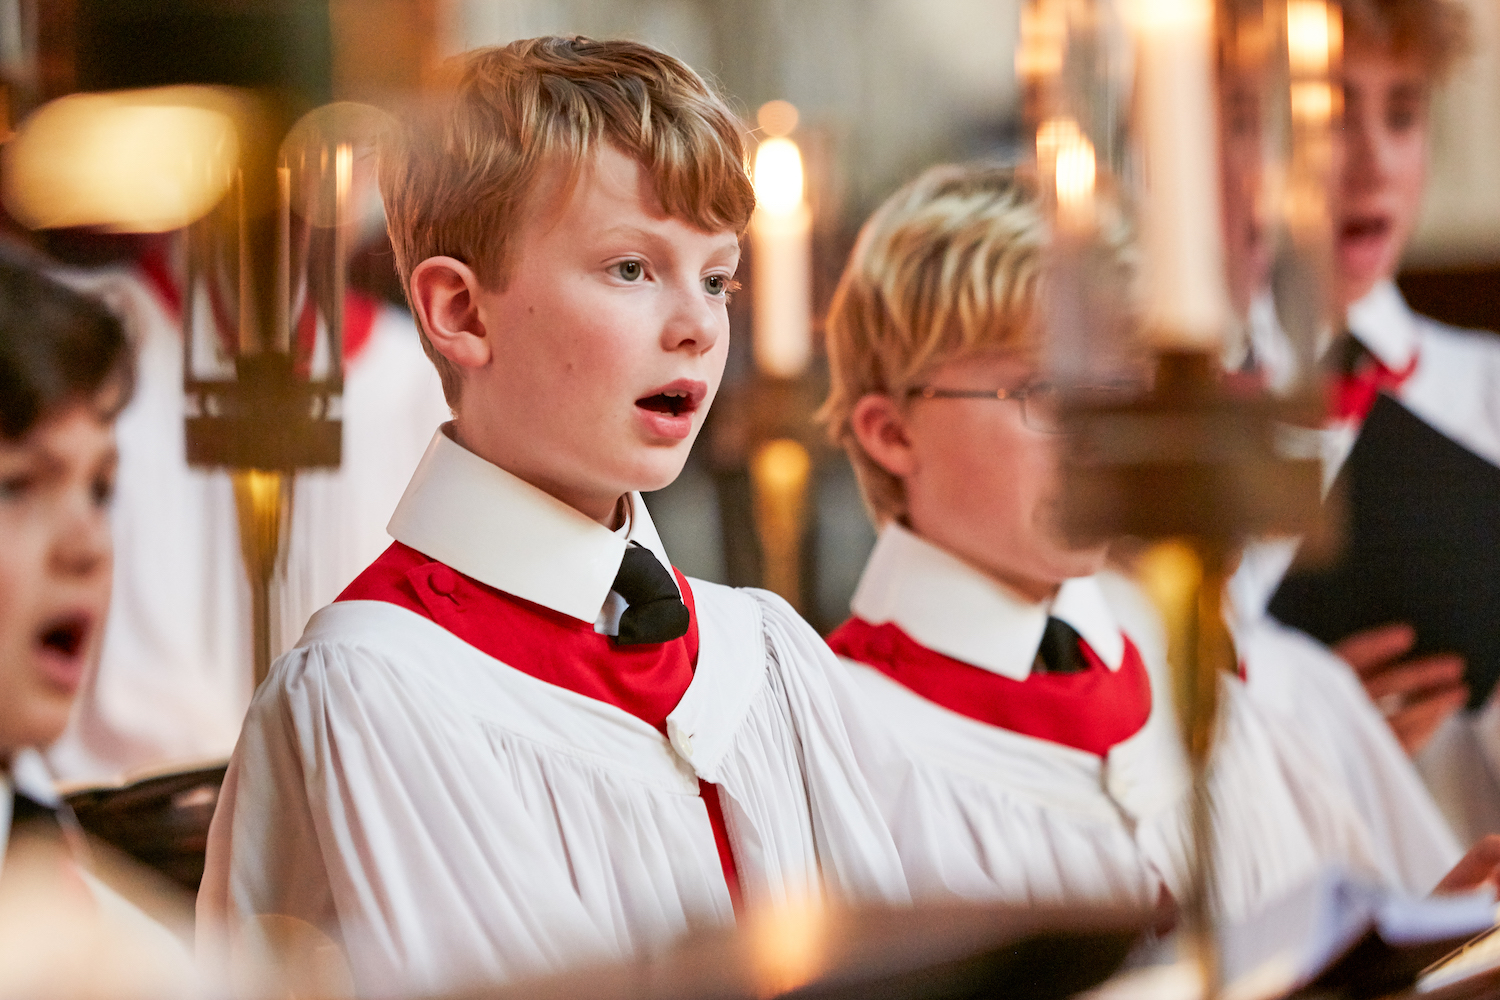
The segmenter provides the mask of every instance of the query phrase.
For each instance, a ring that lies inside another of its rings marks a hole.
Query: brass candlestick
[[[1223,674],[1234,669],[1235,657],[1222,610],[1224,586],[1242,539],[1257,535],[1302,533],[1314,524],[1319,510],[1319,461],[1284,454],[1286,417],[1303,415],[1303,406],[1262,398],[1245,398],[1226,389],[1216,356],[1197,352],[1163,352],[1152,391],[1131,402],[1100,401],[1082,393],[1070,401],[1065,417],[1071,433],[1064,463],[1067,532],[1079,539],[1139,538],[1153,543],[1141,561],[1141,578],[1164,615],[1174,700],[1191,778],[1189,890],[1180,903],[1186,937],[1202,968],[1207,996],[1215,996],[1219,982],[1214,913],[1214,844],[1210,782],[1213,749],[1219,721],[1219,687]]]

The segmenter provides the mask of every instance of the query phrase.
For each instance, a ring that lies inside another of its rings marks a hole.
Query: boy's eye
[[[104,508],[109,506],[113,499],[115,491],[115,484],[113,475],[101,475],[93,481],[91,488],[91,498],[96,507]]]
[[[1387,126],[1391,131],[1399,133],[1408,131],[1417,125],[1420,119],[1420,107],[1414,103],[1396,102],[1387,109]]]
[[[710,295],[727,297],[739,288],[739,284],[725,274],[710,274],[703,279],[703,287]]]
[[[19,473],[0,477],[0,502],[23,499],[35,484],[34,476],[24,473]]]
[[[641,261],[632,259],[619,262],[613,266],[616,273],[622,280],[629,282],[639,281],[644,275],[644,267]]]

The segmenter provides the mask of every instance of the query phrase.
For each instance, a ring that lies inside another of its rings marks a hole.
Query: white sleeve
[[[761,606],[770,664],[782,686],[797,731],[820,865],[830,887],[847,899],[903,903],[910,898],[899,855],[871,782],[885,780],[875,763],[887,756],[886,741],[862,710],[847,673],[822,638],[780,597],[767,591],[750,590]]]
[[[1251,699],[1286,728],[1345,790],[1366,828],[1377,864],[1388,881],[1414,894],[1424,896],[1461,857],[1461,847],[1417,771],[1351,670],[1324,646],[1304,634],[1264,618],[1237,636],[1245,660],[1247,685]]]
[[[298,647],[282,658],[253,701],[213,821],[199,909],[200,930],[222,919],[233,925],[266,914],[290,915],[318,926],[343,943],[360,996],[422,993],[545,971],[609,952],[573,888],[565,863],[541,837],[515,791],[504,760],[466,713],[424,689],[419,671],[401,670],[374,651],[337,642]]]

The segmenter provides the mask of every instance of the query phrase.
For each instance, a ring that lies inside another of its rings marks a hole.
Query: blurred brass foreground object
[[[281,540],[290,519],[292,474],[254,469],[238,469],[231,473],[243,557],[251,589],[254,681],[257,688],[268,674],[271,663],[271,618],[270,611],[272,582],[282,567],[284,552]]]
[[[1255,535],[1305,533],[1314,527],[1320,510],[1320,461],[1295,453],[1301,427],[1317,426],[1318,408],[1312,400],[1283,401],[1235,394],[1221,375],[1217,357],[1207,352],[1174,351],[1161,354],[1152,391],[1131,402],[1095,402],[1083,394],[1069,401],[1064,418],[1069,434],[1064,461],[1065,530],[1079,541],[1131,537],[1154,543],[1140,561],[1140,578],[1164,618],[1175,706],[1190,771],[1192,848],[1190,890],[1180,902],[1187,944],[1198,960],[1205,982],[1205,997],[1217,996],[1221,983],[1215,933],[1211,763],[1219,716],[1220,676],[1237,662],[1220,603],[1241,542]]]
[[[545,978],[454,995],[480,1000],[560,1000],[586,996],[592,1000],[759,1000],[782,997],[804,1000],[975,1000],[987,997],[1023,997],[1027,1000],[1063,1000],[1104,981],[1117,970],[1152,919],[1150,914],[1126,910],[1073,909],[955,903],[893,908],[840,909],[803,901],[752,910],[733,927],[699,930],[662,949],[645,948],[635,958]]]

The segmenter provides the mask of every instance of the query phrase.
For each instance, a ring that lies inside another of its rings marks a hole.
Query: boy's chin
[[[1094,548],[1062,550],[1054,555],[1054,575],[1060,580],[1087,577],[1100,572],[1106,565],[1108,554],[1108,548],[1104,546]]]
[[[633,464],[626,477],[631,484],[630,490],[646,493],[664,489],[677,480],[685,466],[689,451],[687,446],[648,454]]]

